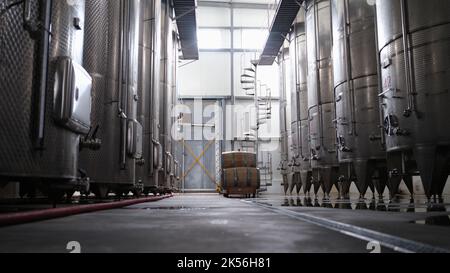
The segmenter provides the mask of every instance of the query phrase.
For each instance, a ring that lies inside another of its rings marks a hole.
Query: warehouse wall
[[[260,4],[273,2],[268,0],[266,1],[255,1],[251,4],[198,2],[198,36],[200,59],[194,62],[180,62],[179,67],[179,90],[181,98],[191,99],[196,98],[225,100],[225,104],[228,108],[235,102],[236,107],[223,109],[228,112],[225,116],[224,151],[231,150],[233,138],[242,138],[250,129],[256,119],[253,99],[245,94],[240,82],[240,78],[244,68],[250,67],[252,60],[258,59],[268,34],[268,29],[274,13],[267,5]],[[264,139],[271,139],[274,144],[270,147],[268,152],[272,155],[274,180],[281,184],[281,179],[276,169],[279,165],[280,157],[278,148],[280,132],[279,125],[279,82],[278,65],[267,67],[259,67],[258,72],[262,87],[262,93],[266,96],[266,89],[270,89],[273,99],[272,120],[260,128],[260,137]],[[239,144],[235,142],[235,148],[239,148]]]
[[[198,9],[198,38],[200,53],[200,59],[195,62],[182,62],[179,67],[180,73],[179,81],[180,85],[180,96],[241,96],[245,95],[240,85],[240,76],[242,69],[250,65],[250,60],[258,58],[268,34],[268,28],[274,11],[269,12],[266,5],[245,5],[204,2],[200,1]],[[261,72],[270,85],[275,84],[274,80],[276,76],[273,72],[277,70],[275,66],[271,68],[263,68]]]

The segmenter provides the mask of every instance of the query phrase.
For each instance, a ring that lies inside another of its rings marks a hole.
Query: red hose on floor
[[[137,204],[151,202],[159,201],[164,199],[172,197],[174,195],[166,195],[162,196],[159,196],[140,198],[129,200],[118,201],[107,203],[84,205],[60,208],[47,209],[35,211],[15,213],[10,213],[2,215],[0,213],[0,226],[14,225],[43,220],[56,218],[65,217],[78,214],[87,213],[96,211],[107,210],[125,207]]]

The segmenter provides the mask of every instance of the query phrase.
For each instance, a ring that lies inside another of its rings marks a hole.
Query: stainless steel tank
[[[78,162],[80,135],[87,133],[90,127],[90,105],[91,79],[82,66],[85,11],[85,0],[63,1],[50,1],[26,1],[22,4],[11,6],[0,15],[0,100],[0,126],[2,130],[0,137],[0,181],[31,182],[22,184],[21,195],[27,194],[32,196],[37,188],[54,197],[60,197],[66,189],[71,194],[79,186],[89,186],[80,176],[78,169]],[[48,30],[51,26],[51,40]],[[10,4],[14,1],[2,1]]]
[[[294,182],[294,172],[291,163],[291,159],[293,152],[292,150],[294,145],[291,130],[290,126],[291,122],[291,117],[290,92],[288,82],[289,76],[289,48],[286,41],[278,58],[280,82],[280,135],[281,139],[280,144],[280,164],[278,168],[280,171],[283,181],[284,190],[285,194],[291,194],[296,185]]]
[[[294,155],[291,159],[295,168],[299,170],[300,177],[299,178],[305,194],[309,194],[312,184],[311,185],[312,172],[310,158],[311,160],[308,107],[307,68],[307,56],[305,18],[305,12],[302,8],[296,17],[291,34],[290,54],[291,66],[291,97],[292,113],[291,130],[294,143],[298,143],[294,147]]]
[[[177,118],[178,117],[174,116],[173,110],[176,105],[178,101],[177,82],[177,72],[179,57],[179,49],[178,36],[175,28],[172,32],[172,49],[171,47],[172,60],[171,71],[172,69],[171,77],[172,75],[171,86],[171,107],[169,112],[171,119],[171,125],[169,129],[169,134],[172,143],[171,148],[172,160],[171,183],[171,189],[174,191],[179,190],[180,170],[179,166],[180,164],[180,149],[179,144],[173,136],[173,130],[176,130],[177,122]]]
[[[378,96],[379,90],[376,45],[375,20],[375,7],[366,1],[356,0],[332,0],[333,51],[334,85],[336,108],[336,121],[338,148],[338,156],[341,167],[340,187],[343,198],[348,196],[351,181],[354,181],[361,196],[364,197],[369,186],[374,190],[374,184],[379,195],[382,196],[387,182],[386,156],[383,141],[383,133],[380,129],[380,106]]]
[[[399,184],[402,178],[410,182],[412,175],[419,171],[427,197],[441,196],[449,173],[450,143],[450,128],[448,120],[450,113],[450,96],[449,92],[450,82],[450,1],[442,0],[421,1],[417,0],[403,0],[387,1],[377,1],[377,14],[378,36],[382,84],[383,90],[380,95],[383,106],[383,118],[388,156],[388,166],[390,174],[389,185],[392,197],[397,193]]]
[[[172,98],[173,88],[172,84],[174,79],[173,76],[173,42],[173,26],[172,13],[173,9],[169,0],[161,0],[161,62],[160,67],[161,71],[160,76],[160,105],[162,106],[160,120],[160,139],[162,150],[162,167],[159,172],[159,176],[158,181],[160,189],[166,192],[171,191],[171,177],[173,177],[173,169],[172,140],[171,132],[172,126]]]
[[[159,152],[160,148],[159,141],[159,98],[160,64],[161,18],[160,20],[161,10],[160,1],[148,0],[141,0],[141,19],[142,29],[140,33],[140,47],[139,55],[140,69],[139,90],[138,119],[143,127],[143,146],[142,157],[137,167],[137,179],[143,183],[144,187],[144,193],[152,192],[156,194],[158,187],[158,171],[160,167],[159,158]]]
[[[142,191],[142,184],[135,183],[136,160],[142,158],[142,127],[137,120],[138,86],[138,47],[140,27],[140,0],[103,1],[88,1],[88,16],[86,23],[89,39],[86,39],[85,47],[88,52],[92,50],[92,54],[86,54],[86,62],[92,64],[89,71],[97,80],[93,91],[94,107],[98,108],[91,118],[95,122],[91,125],[97,136],[101,141],[101,148],[97,151],[83,151],[83,157],[81,161],[82,168],[90,179],[93,191],[100,196],[106,195],[109,191],[113,191],[117,194],[127,194],[130,190],[137,194]],[[101,64],[106,62],[106,67]],[[107,25],[107,31],[103,28]]]
[[[336,133],[334,121],[335,117],[335,105],[333,87],[332,39],[331,22],[331,0],[308,0],[306,3],[306,27],[308,70],[307,89],[308,87],[308,112],[310,129],[311,163],[313,174],[314,190],[317,195],[320,185],[322,186],[325,196],[328,197],[333,185],[337,183],[339,165],[337,160],[336,139]]]

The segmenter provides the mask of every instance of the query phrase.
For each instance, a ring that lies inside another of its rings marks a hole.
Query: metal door
[[[216,162],[215,158],[216,156],[215,149],[216,139],[212,140],[183,140],[184,156],[183,189],[186,191],[215,191],[217,182],[215,174],[216,170]]]
[[[186,101],[184,105],[188,106],[191,112],[183,116],[184,129],[189,129],[189,133],[186,133],[181,141],[180,146],[183,150],[182,171],[182,189],[187,192],[192,191],[201,191],[203,192],[216,191],[220,182],[221,177],[220,172],[221,164],[220,160],[221,156],[220,133],[218,122],[215,118],[216,113],[212,116],[207,107],[213,107],[218,106],[217,100],[200,100],[196,101]]]

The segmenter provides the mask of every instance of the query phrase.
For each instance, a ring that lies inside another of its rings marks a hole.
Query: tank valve
[[[394,170],[390,170],[388,173],[388,174],[390,178],[395,177],[401,176],[400,175],[400,171],[397,169],[392,169]]]
[[[404,117],[410,117],[412,112],[411,109],[406,109],[403,114]]]
[[[80,149],[84,149],[84,148],[96,151],[100,149],[102,144],[101,139],[96,138],[92,138],[88,139],[82,138],[80,141]]]
[[[96,137],[99,129],[101,127],[98,125],[93,129],[92,127],[89,131],[86,135],[86,136],[81,138],[80,141],[80,150],[84,148],[85,148],[96,151],[100,149],[101,148],[102,140]]]
[[[350,148],[346,146],[346,142],[344,137],[343,136],[339,136],[338,139],[338,143],[337,145],[340,151],[343,152],[352,152],[352,148],[351,150]]]
[[[311,160],[316,161],[320,160],[319,159],[319,157],[314,149],[311,149]],[[319,148],[320,150],[320,147]]]
[[[410,134],[411,133],[407,130],[399,128],[395,128],[397,129],[394,129],[394,134],[398,136],[409,136]]]
[[[141,158],[136,159],[136,163],[138,166],[142,166],[145,165],[145,159],[141,157]]]

